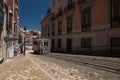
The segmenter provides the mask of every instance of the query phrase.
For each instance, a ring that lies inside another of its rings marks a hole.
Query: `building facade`
[[[46,37],[51,39],[52,41],[51,48],[52,46],[52,51],[59,52],[66,52],[71,53],[71,52],[79,54],[97,55],[114,56],[120,56],[120,1],[118,0],[51,0],[51,6],[47,13],[47,14],[44,19],[43,18],[41,22],[42,28],[42,37]]]
[[[3,28],[4,24],[4,1],[2,0],[0,0],[0,61],[3,60],[3,47],[2,49],[3,45],[3,41],[1,36],[2,36],[3,29],[4,27]]]
[[[15,44],[17,44],[18,33],[19,21],[19,0],[10,0],[12,1],[6,0],[0,0],[0,5],[2,2],[3,15],[3,19],[4,17],[3,22],[3,26],[2,24],[3,28],[3,31],[1,28],[1,46],[2,52],[1,50],[2,58],[4,58],[5,61],[8,57],[9,58],[10,53],[9,49],[10,50],[11,47],[13,49]],[[1,22],[3,20],[1,19],[0,19]]]

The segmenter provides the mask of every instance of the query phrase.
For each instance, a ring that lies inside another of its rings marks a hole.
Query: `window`
[[[92,22],[90,21],[92,21],[91,18],[91,7],[89,7],[87,8],[82,10],[82,18],[81,16],[82,20],[81,18],[82,24],[82,31],[90,31],[90,27]]]
[[[116,56],[116,57],[120,56],[120,37],[116,37],[118,38],[111,38],[111,46],[112,56]]]
[[[52,36],[56,35],[55,34],[55,24],[52,24]]]
[[[67,40],[66,47],[67,51],[72,51],[72,39],[68,38]]]
[[[58,39],[58,48],[61,48],[61,39]]]
[[[120,47],[120,38],[111,38],[111,43],[112,47]]]
[[[52,39],[51,46],[51,51],[54,51],[55,45],[55,39]]]
[[[45,38],[46,36],[46,26],[45,28]]]
[[[91,46],[91,38],[82,38],[81,41],[81,47],[84,48],[90,48]]]
[[[43,26],[42,28],[42,37],[45,35],[43,34],[44,32]]]
[[[55,13],[52,13],[51,16],[51,21],[55,20]]]
[[[45,27],[42,27],[42,35],[44,38],[45,34]]]
[[[57,12],[56,17],[58,17],[62,15],[63,15],[62,7],[61,6],[58,10],[58,14]]]
[[[72,2],[72,0],[68,0],[68,4],[69,6]]]
[[[114,25],[117,24],[115,25],[120,25],[120,0],[112,0],[112,22]],[[115,26],[115,27],[116,27],[117,26]]]
[[[58,24],[58,35],[60,35],[62,31],[62,21],[59,21]]]
[[[48,26],[48,36],[50,36],[50,26]]]
[[[71,33],[72,31],[72,26],[73,20],[73,16],[69,16],[68,18],[67,16],[67,33]]]

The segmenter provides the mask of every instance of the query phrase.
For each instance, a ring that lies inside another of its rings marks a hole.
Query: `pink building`
[[[42,29],[42,37],[44,37],[52,39],[52,51],[59,52],[64,52],[82,54],[96,55],[115,56],[120,56],[120,13],[120,1],[118,0],[51,0],[51,6],[49,10],[48,9],[48,13],[45,18],[41,21]]]

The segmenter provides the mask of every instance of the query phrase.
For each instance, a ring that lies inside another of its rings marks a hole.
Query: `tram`
[[[50,53],[51,47],[51,40],[49,39],[43,38],[45,39],[37,39],[33,41],[33,45],[32,50],[33,50],[35,54],[45,54]]]

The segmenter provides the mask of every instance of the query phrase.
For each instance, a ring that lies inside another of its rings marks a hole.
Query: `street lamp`
[[[25,55],[25,37],[26,29],[26,25],[24,28],[24,57]]]

